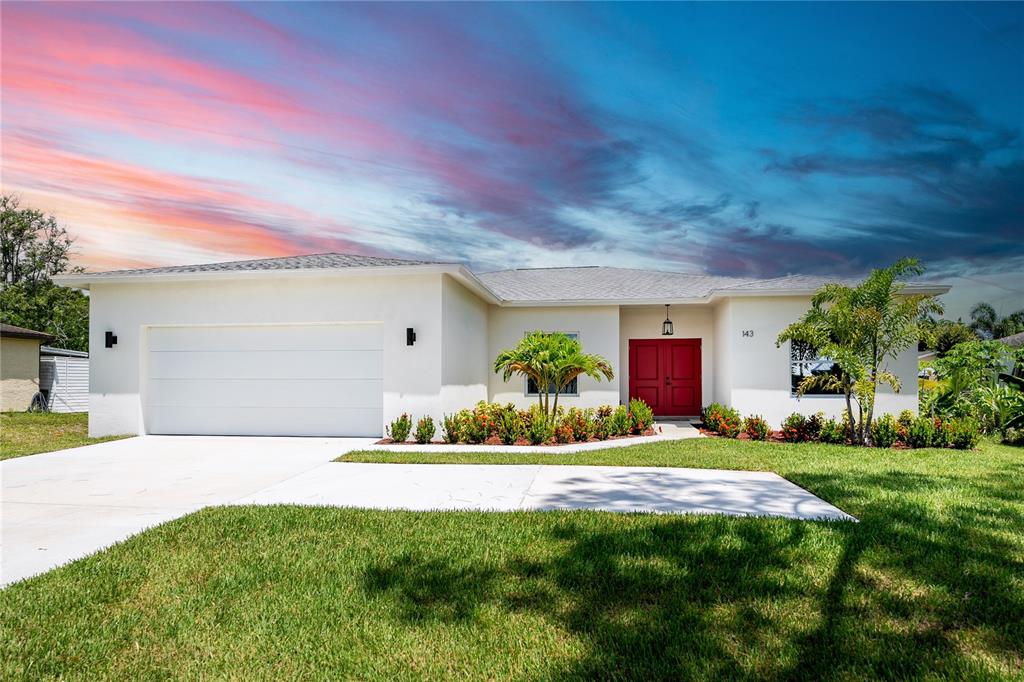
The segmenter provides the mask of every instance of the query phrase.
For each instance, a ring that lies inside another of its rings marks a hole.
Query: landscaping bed
[[[653,425],[653,411],[643,400],[633,399],[626,405],[613,406],[608,405],[597,408],[563,408],[534,405],[527,409],[518,409],[513,403],[503,404],[481,401],[475,407],[444,416],[441,425],[441,441],[434,440],[438,428],[430,416],[421,417],[413,427],[413,417],[405,412],[386,427],[387,437],[376,443],[380,445],[418,444],[536,446],[595,442],[656,435]]]

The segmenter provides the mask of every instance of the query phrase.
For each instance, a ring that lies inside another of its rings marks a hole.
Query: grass
[[[124,438],[129,436],[111,436],[91,439],[88,435],[88,413],[47,413],[3,412],[0,416],[0,460],[82,446]]]
[[[1024,664],[1024,450],[985,442],[975,452],[867,450],[818,445],[791,446],[701,439],[585,454],[587,462],[772,469],[859,517],[860,523],[684,516],[624,515],[598,512],[424,513],[289,507],[215,507],[162,526],[105,551],[0,592],[0,677],[6,680],[50,678],[245,678],[792,679],[930,678],[1021,679]],[[540,455],[543,461],[584,461],[572,455]],[[536,461],[533,454],[511,456],[516,461]]]

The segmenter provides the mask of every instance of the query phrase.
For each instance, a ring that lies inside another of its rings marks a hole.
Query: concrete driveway
[[[849,515],[772,473],[672,468],[511,465],[414,465],[335,463],[331,460],[348,451],[366,447],[373,439],[256,438],[150,436],[7,460],[0,464],[2,483],[2,519],[0,523],[0,584],[9,584],[87,555],[147,528],[211,505],[285,503],[395,509],[470,509],[474,510],[573,509],[780,516],[801,519],[853,519]]]

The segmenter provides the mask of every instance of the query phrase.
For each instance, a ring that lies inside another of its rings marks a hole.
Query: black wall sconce
[[[105,334],[105,348],[112,348],[117,342],[117,337],[112,331],[106,331]]]
[[[416,340],[416,334],[413,328],[406,328],[406,340],[407,346],[413,346]]]
[[[674,334],[674,326],[672,322],[669,317],[669,306],[670,305],[666,304],[666,318],[662,326],[662,335],[667,336]]]

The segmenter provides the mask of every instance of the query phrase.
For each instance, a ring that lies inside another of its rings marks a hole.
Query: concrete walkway
[[[739,516],[775,516],[797,519],[856,520],[851,516],[774,473],[684,468],[534,465],[477,465],[336,463],[331,466],[318,468],[255,494],[238,499],[234,504],[293,504],[417,510],[485,510],[495,511],[581,509],[626,512],[721,514]]]
[[[852,519],[848,515],[775,474],[701,469],[516,465],[413,465],[338,463],[330,461],[347,451],[367,447],[369,439],[167,437],[150,436],[1,461],[2,505],[0,524],[0,584],[9,584],[87,555],[148,528],[211,505],[286,503],[391,509],[457,509],[476,510],[583,509],[780,516],[801,519]]]

